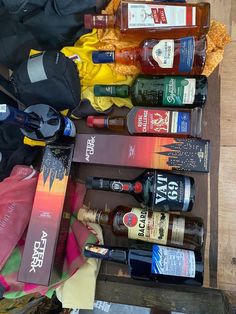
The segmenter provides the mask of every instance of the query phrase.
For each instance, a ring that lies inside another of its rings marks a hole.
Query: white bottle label
[[[74,124],[69,118],[65,117],[64,116],[65,126],[64,133],[62,133],[66,136],[75,137],[76,135],[76,129]]]
[[[195,255],[193,251],[179,249],[162,246],[157,245],[153,245],[152,268],[151,272],[154,274],[169,275],[174,276],[194,278],[195,276],[196,268],[195,259]]]
[[[180,245],[184,245],[183,244],[185,229],[185,218],[183,217],[174,217],[173,220],[172,230],[171,241],[172,244]]]
[[[136,239],[149,242],[162,244],[165,245],[167,241],[169,222],[169,213],[156,212],[148,211],[137,208],[132,208],[132,210],[124,215],[123,220],[124,225],[128,228],[128,238],[132,239]]]
[[[190,27],[196,25],[196,7],[187,6],[163,5],[154,4],[151,2],[146,4],[140,3],[128,3],[128,28],[155,28],[178,27]]]
[[[188,82],[188,84],[185,84],[183,88],[183,104],[193,104],[194,102],[196,90],[196,79],[192,78],[194,79],[185,79],[186,82]]]
[[[171,68],[173,67],[174,57],[174,40],[160,40],[159,43],[154,46],[152,50],[152,56],[153,58],[158,64],[161,68]]]

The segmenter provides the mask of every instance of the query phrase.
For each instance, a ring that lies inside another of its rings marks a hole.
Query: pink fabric
[[[1,241],[0,260],[0,271],[22,236],[28,224],[30,218],[35,192],[38,174],[35,170],[27,166],[15,166],[12,171],[9,177],[0,182],[0,237]]]

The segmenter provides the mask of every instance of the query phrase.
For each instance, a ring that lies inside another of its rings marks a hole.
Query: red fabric
[[[34,198],[38,174],[35,170],[27,166],[15,166],[12,171],[9,177],[0,182],[0,239],[1,243],[0,258],[0,271],[16,246],[23,234],[28,224],[30,217]]]

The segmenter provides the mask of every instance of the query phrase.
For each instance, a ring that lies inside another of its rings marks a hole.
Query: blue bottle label
[[[64,118],[65,124],[65,128],[63,134],[63,135],[73,137],[77,136],[76,135],[76,129],[74,124],[69,118],[65,117]]]
[[[190,112],[181,112],[176,111],[172,112],[171,133],[180,133],[189,134],[190,132],[190,121],[191,115],[190,117]]]
[[[157,245],[153,245],[152,265],[151,272],[154,274],[167,275],[174,276],[187,277],[194,278],[196,270],[195,255],[193,251],[186,250],[168,247]]]
[[[181,39],[180,40],[180,56],[179,71],[180,73],[185,72],[189,72],[192,70],[194,58],[195,50],[195,45],[194,38],[192,37],[186,37]]]

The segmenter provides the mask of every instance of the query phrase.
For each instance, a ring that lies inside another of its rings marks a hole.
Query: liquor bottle
[[[201,137],[202,108],[195,108],[191,110],[164,110],[155,108],[133,107],[126,116],[87,116],[87,127],[108,129],[116,131],[122,131],[127,129],[130,134],[152,135],[178,137]]]
[[[206,36],[202,36],[201,38],[188,37],[177,39],[165,39],[161,40],[153,39],[147,39],[141,42],[139,46],[112,51],[92,51],[92,58],[93,62],[98,64],[103,63],[114,63],[128,65],[135,65],[139,67],[140,71],[144,74],[173,75],[198,75],[202,73],[205,64],[206,54]]]
[[[84,255],[87,257],[97,258],[114,262],[116,262],[128,265],[130,274],[133,279],[154,280],[161,283],[178,284],[199,285],[203,285],[203,262],[200,252],[158,245],[153,245],[151,250],[146,249],[122,248],[102,246],[103,245],[85,244]]]
[[[133,180],[125,180],[94,177],[88,177],[86,181],[86,187],[89,189],[126,193],[131,195],[143,206],[155,211],[191,211],[194,203],[195,195],[194,179],[191,177],[158,170],[146,170],[145,172]]]
[[[133,105],[138,106],[178,107],[190,108],[197,107],[201,107],[205,104],[207,97],[207,79],[204,75],[188,77],[180,76],[166,76],[144,75],[141,74],[136,77],[131,86],[127,85],[94,85],[94,96],[105,96],[125,98],[130,97]]]
[[[135,35],[135,39],[146,38],[151,37],[160,39],[163,38],[176,38],[188,36],[197,36],[208,33],[210,23],[210,3],[204,3],[193,4],[189,3],[155,3],[155,1],[145,1],[123,0],[115,15],[84,15],[84,23],[85,27],[90,29],[95,28],[111,28],[116,27],[120,29],[121,33],[125,33],[126,39],[128,35]]]
[[[68,118],[63,116],[59,113],[53,108],[49,106],[44,104],[40,104],[34,105],[28,107],[23,111],[7,105],[2,103],[0,106],[0,121],[3,122],[14,124],[20,127],[23,134],[32,140],[36,140],[50,142],[56,141],[55,140],[60,137],[74,137],[76,134],[76,129],[74,123]]]
[[[77,217],[79,221],[85,222],[96,223],[102,225],[110,225],[114,234],[118,236],[126,236],[130,239],[143,241],[165,245],[195,250],[196,249],[200,249],[203,244],[203,239],[204,231],[202,218],[196,217],[191,217],[163,212],[153,212],[138,208],[132,208],[123,206],[119,206],[111,211],[95,210],[84,207],[80,208]]]

